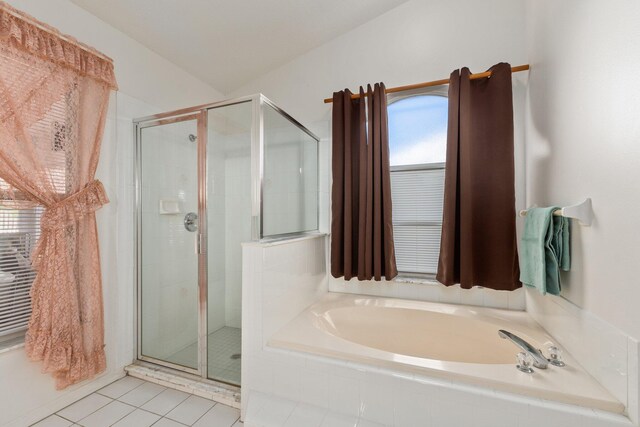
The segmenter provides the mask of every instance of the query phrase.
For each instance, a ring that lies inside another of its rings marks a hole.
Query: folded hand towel
[[[569,249],[570,231],[570,222],[566,217],[553,216],[553,212],[559,208],[556,207],[549,207],[545,208],[530,208],[527,213],[523,235],[521,240],[520,257],[520,281],[528,286],[537,288],[543,294],[550,293],[558,296],[561,290],[560,269],[570,271],[570,253]]]

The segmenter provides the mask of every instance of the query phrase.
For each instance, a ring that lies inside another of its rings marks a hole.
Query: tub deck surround
[[[563,368],[552,366],[545,370],[536,369],[533,374],[522,373],[515,368],[516,355],[520,350],[514,345],[498,336],[498,329],[505,329],[518,335],[535,346],[544,349],[544,344],[554,340],[526,313],[495,309],[353,295],[328,294],[317,303],[306,310],[272,336],[267,342],[270,347],[299,351],[413,374],[446,379],[537,398],[617,413],[623,413],[625,407],[583,370],[573,358],[565,352],[564,356],[567,366]]]

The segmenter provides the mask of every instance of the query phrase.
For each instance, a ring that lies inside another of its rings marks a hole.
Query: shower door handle
[[[206,254],[207,252],[206,248],[207,248],[206,244],[206,240],[204,234],[200,233],[198,233],[197,238],[197,254]]]

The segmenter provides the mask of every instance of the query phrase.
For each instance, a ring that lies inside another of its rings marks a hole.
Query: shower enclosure
[[[241,330],[241,243],[285,237],[318,231],[318,138],[261,94],[247,97],[165,113],[134,120],[136,140],[137,351],[138,359],[232,385],[240,385]]]

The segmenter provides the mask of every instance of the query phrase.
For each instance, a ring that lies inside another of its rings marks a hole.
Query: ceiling
[[[160,0],[71,0],[78,5],[199,78],[225,94],[306,52],[380,15],[407,0]]]

